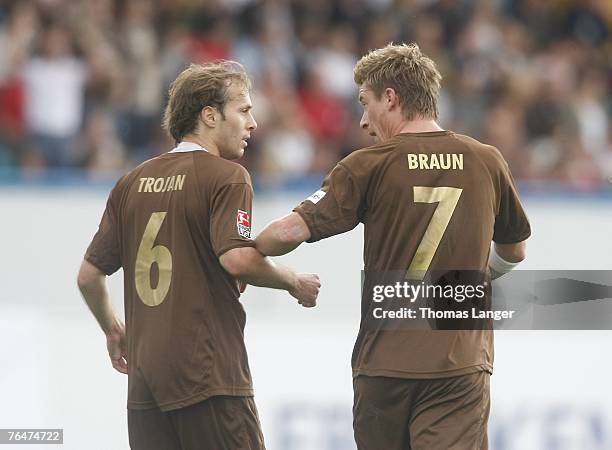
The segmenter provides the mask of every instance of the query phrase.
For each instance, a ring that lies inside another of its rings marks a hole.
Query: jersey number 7
[[[433,187],[413,186],[414,202],[425,203],[438,203],[436,209],[416,251],[407,272],[406,278],[416,280],[422,280],[430,265],[452,216],[461,195],[463,189],[451,187]]]

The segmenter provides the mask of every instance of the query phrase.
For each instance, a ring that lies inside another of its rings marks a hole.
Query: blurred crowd
[[[325,173],[335,162],[355,149],[372,144],[372,138],[357,127],[361,112],[352,75],[353,66],[365,51],[393,42],[415,42],[436,61],[444,79],[440,105],[442,126],[497,146],[509,161],[516,178],[536,183],[559,183],[588,191],[608,184],[612,175],[612,2],[605,0],[85,0],[0,0],[0,168],[25,173],[43,172],[48,168],[77,168],[97,177],[112,176],[174,146],[159,127],[169,84],[186,64],[224,58],[242,61],[254,81],[253,102],[259,129],[254,133],[243,161],[261,185],[275,187],[297,177]]]

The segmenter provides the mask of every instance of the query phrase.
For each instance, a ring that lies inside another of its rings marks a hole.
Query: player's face
[[[248,89],[244,86],[237,84],[233,84],[229,86],[227,93],[228,98],[224,108],[224,117],[219,122],[217,134],[217,145],[220,156],[226,159],[236,159],[242,156],[247,145],[247,141],[250,137],[251,132],[257,128],[257,124],[255,121],[251,112],[252,105]]]
[[[359,87],[359,100],[363,108],[363,113],[359,126],[380,141],[384,140],[390,137],[385,130],[385,120],[387,112],[385,107],[385,103],[382,97],[378,99],[373,91],[364,83]]]

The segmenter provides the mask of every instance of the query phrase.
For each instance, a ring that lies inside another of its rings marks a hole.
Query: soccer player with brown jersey
[[[488,265],[496,277],[508,271],[524,258],[525,240],[530,236],[530,228],[507,164],[498,150],[466,136],[442,129],[437,123],[438,111],[437,104],[441,77],[433,61],[421,53],[417,44],[390,45],[367,53],[356,65],[354,74],[364,112],[359,125],[377,139],[378,144],[354,152],[338,163],[325,179],[321,188],[287,216],[269,224],[255,240],[258,249],[265,255],[279,255],[289,252],[305,241],[313,242],[353,229],[359,222],[364,224],[364,272],[403,271],[408,274],[429,273],[436,270],[469,270],[486,273]],[[370,328],[366,326],[366,316],[372,309],[367,296],[362,295],[362,321],[352,357],[354,392],[354,432],[358,448],[370,450],[487,449],[487,424],[489,412],[489,380],[493,365],[493,334],[489,329],[418,330]]]
[[[265,449],[254,401],[251,378],[244,341],[245,313],[237,297],[245,283],[286,290],[305,307],[315,306],[320,284],[315,274],[299,274],[277,265],[257,251],[251,238],[252,190],[250,177],[244,167],[230,160],[241,157],[250,136],[257,126],[251,112],[250,83],[242,66],[232,61],[204,65],[193,65],[182,72],[172,84],[163,125],[178,145],[171,151],[145,162],[119,180],[111,193],[98,230],[88,248],[78,276],[78,284],[87,303],[107,337],[107,347],[113,366],[120,372],[128,374],[128,428],[131,448],[144,450]],[[125,328],[113,312],[104,279],[121,267],[124,271]]]

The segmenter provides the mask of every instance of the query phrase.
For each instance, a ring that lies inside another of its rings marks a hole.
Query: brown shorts
[[[216,396],[190,406],[166,412],[157,409],[139,410],[128,410],[129,443],[132,450],[265,450],[264,441],[253,397]]]
[[[407,379],[361,376],[354,378],[354,428],[355,438],[359,450],[484,450],[488,449],[487,427],[490,405],[490,375],[487,371],[443,379]]]

